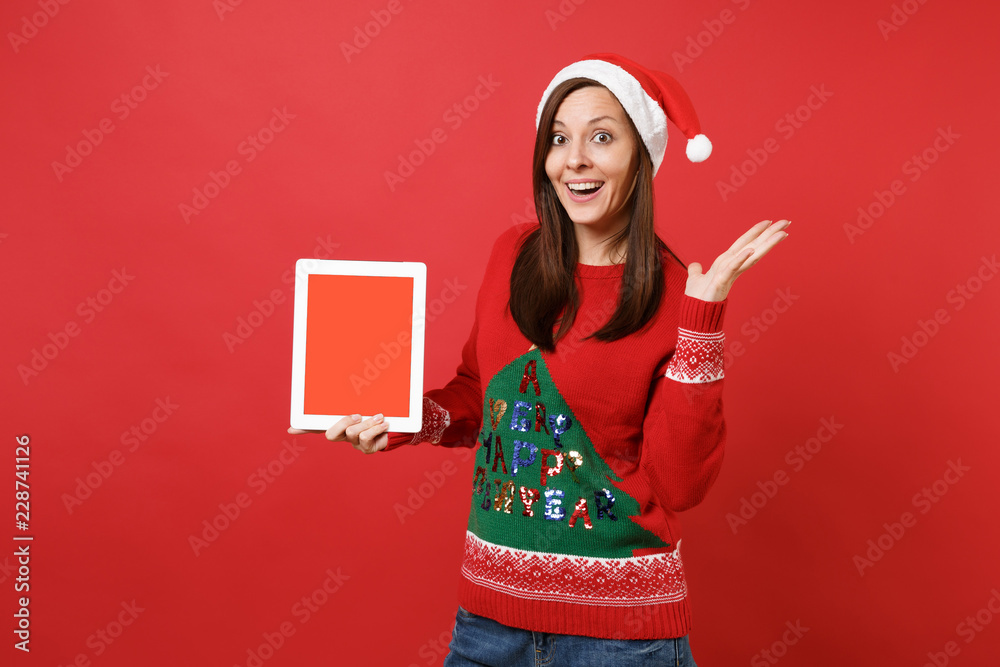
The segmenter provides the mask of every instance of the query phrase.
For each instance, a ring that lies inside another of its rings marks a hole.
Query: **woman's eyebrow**
[[[618,121],[614,118],[607,115],[591,119],[587,124],[591,125],[603,120],[610,120],[614,122]],[[553,121],[553,125],[557,124],[560,125],[566,125],[558,119]]]

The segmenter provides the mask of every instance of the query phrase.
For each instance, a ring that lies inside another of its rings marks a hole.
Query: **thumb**
[[[702,268],[701,264],[696,262],[691,262],[688,267],[688,273],[689,277],[694,277],[702,275]]]

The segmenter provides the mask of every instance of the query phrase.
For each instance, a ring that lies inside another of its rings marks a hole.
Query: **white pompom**
[[[686,155],[691,162],[700,162],[706,160],[710,155],[712,151],[712,145],[708,138],[703,134],[699,134],[687,141],[686,151]]]

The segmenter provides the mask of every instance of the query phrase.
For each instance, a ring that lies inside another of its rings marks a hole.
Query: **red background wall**
[[[725,382],[729,440],[725,467],[707,501],[684,515],[686,564],[694,615],[691,645],[699,665],[941,664],[988,665],[1000,649],[1000,585],[996,525],[998,320],[996,65],[996,3],[724,1],[693,3],[510,0],[506,2],[242,2],[112,3],[13,0],[0,8],[4,213],[0,228],[5,526],[0,586],[5,646],[17,664],[249,665],[268,634],[291,630],[266,665],[440,665],[453,622],[471,470],[469,454],[427,446],[368,457],[318,436],[287,437],[292,319],[290,272],[297,257],[423,261],[428,265],[428,301],[452,301],[428,322],[425,387],[442,387],[454,374],[492,241],[530,209],[530,161],[537,99],[557,69],[590,52],[616,51],[677,76],[690,94],[716,151],[704,164],[687,163],[674,127],[656,186],[659,232],[685,262],[709,263],[757,220],[790,218],[790,238],[735,284],[725,328],[732,355]],[[30,656],[13,650],[17,534],[30,534]],[[30,435],[30,529],[15,529],[13,485],[15,436]],[[444,139],[392,188],[385,175],[432,136]],[[189,541],[214,520],[240,499],[240,516],[199,549]],[[344,303],[345,327],[379,304]],[[463,117],[454,112],[485,81],[481,97]],[[238,327],[260,305],[255,329]],[[859,206],[873,216],[858,227]],[[343,42],[365,45],[345,56]]]

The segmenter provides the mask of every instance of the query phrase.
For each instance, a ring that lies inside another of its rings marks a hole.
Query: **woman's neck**
[[[583,264],[601,266],[618,264],[625,261],[626,252],[625,243],[619,243],[613,249],[610,240],[627,226],[627,220],[599,230],[588,224],[575,224],[578,252],[578,262]]]

